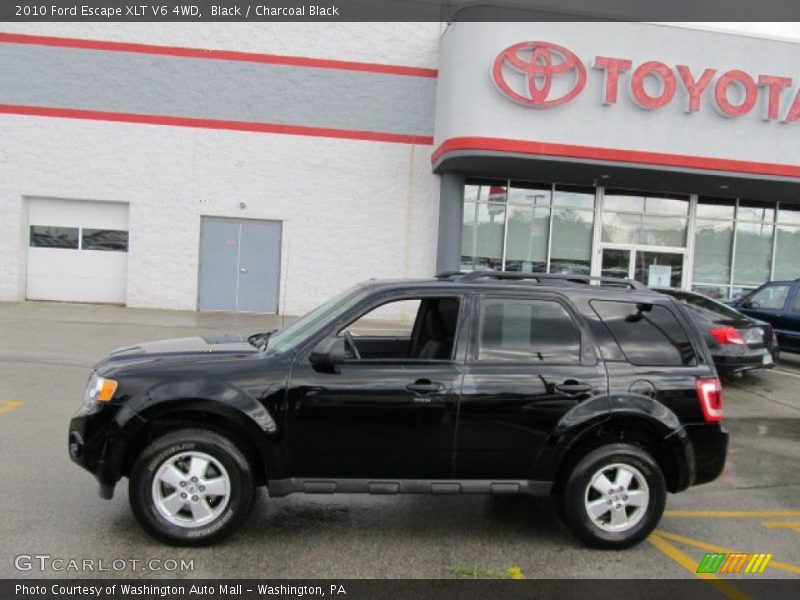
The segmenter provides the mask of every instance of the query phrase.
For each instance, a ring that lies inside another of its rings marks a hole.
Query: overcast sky
[[[757,34],[764,34],[770,36],[776,36],[796,39],[800,39],[800,23],[794,22],[770,22],[744,23],[718,22],[716,23],[688,23],[686,24],[701,27],[708,26],[713,28],[739,31]]]

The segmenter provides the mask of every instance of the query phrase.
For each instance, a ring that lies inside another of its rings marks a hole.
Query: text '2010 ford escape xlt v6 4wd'
[[[168,543],[200,545],[219,541],[240,525],[252,504],[255,486],[266,485],[272,498],[293,493],[472,493],[554,495],[564,524],[583,542],[599,548],[624,548],[640,542],[655,528],[664,510],[666,494],[715,479],[724,467],[728,436],[721,426],[722,391],[706,346],[677,301],[633,282],[568,276],[477,272],[442,275],[433,280],[370,282],[348,290],[276,333],[180,339],[143,344],[115,351],[94,367],[83,406],[70,422],[70,457],[97,476],[102,497],[110,498],[119,479],[128,476],[130,504],[137,519],[150,534]]]

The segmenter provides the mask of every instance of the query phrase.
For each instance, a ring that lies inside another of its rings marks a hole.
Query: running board
[[[385,495],[400,494],[445,494],[478,493],[502,495],[507,494],[523,494],[537,496],[548,496],[552,488],[552,481],[520,480],[438,480],[410,479],[399,480],[365,479],[289,478],[290,479],[268,480],[267,484],[270,496],[284,496],[294,493],[328,494],[337,493],[361,493]]]

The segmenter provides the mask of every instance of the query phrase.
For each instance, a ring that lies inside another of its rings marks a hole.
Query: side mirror
[[[345,339],[340,337],[329,337],[324,339],[313,349],[309,355],[309,360],[313,367],[319,370],[329,372],[337,372],[336,365],[344,362],[346,358]]]

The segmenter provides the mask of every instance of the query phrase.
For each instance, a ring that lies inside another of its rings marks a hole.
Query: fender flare
[[[132,398],[122,406],[114,417],[116,432],[112,441],[108,441],[103,458],[107,479],[117,481],[122,475],[124,464],[133,440],[154,421],[184,414],[212,416],[215,420],[229,422],[232,427],[244,434],[257,453],[259,459],[265,470],[280,470],[280,455],[272,438],[277,437],[278,431],[277,423],[267,409],[256,399],[223,381],[210,378],[194,378],[190,380],[179,380],[160,384]]]
[[[546,447],[549,454],[542,459],[551,466],[547,479],[555,480],[571,452],[590,439],[627,422],[634,421],[645,423],[658,445],[658,459],[665,469],[669,491],[680,491],[693,483],[695,470],[694,452],[688,436],[677,416],[667,407],[650,396],[630,393],[626,394],[613,394],[606,397],[608,411],[600,417],[596,408],[579,405],[564,415],[557,425]]]

